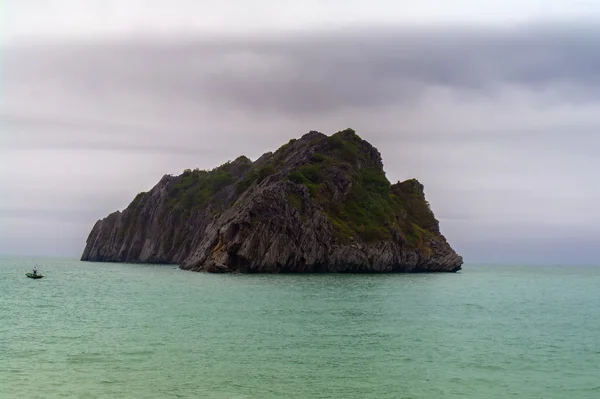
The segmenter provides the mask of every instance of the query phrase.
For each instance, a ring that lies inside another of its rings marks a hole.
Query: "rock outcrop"
[[[384,175],[380,152],[349,129],[329,136],[316,132],[311,132],[252,162],[244,156],[210,171],[187,170],[180,176],[164,176],[151,191],[139,194],[123,212],[116,212],[97,222],[89,235],[82,259],[86,261],[164,263],[179,264],[183,269],[212,272],[455,272],[461,269],[462,259],[446,241],[424,195],[423,186],[415,179],[391,185]]]

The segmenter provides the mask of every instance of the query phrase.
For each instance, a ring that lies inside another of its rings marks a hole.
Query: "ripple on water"
[[[68,355],[67,358],[67,363],[72,364],[90,364],[103,363],[110,364],[115,361],[115,356],[107,355],[103,353],[84,353],[86,354]]]
[[[34,287],[21,276],[23,263],[2,259],[0,265],[7,274],[0,281],[0,398],[86,398],[124,397],[163,398],[342,398],[347,399],[528,397],[551,399],[599,398],[600,352],[600,273],[580,268],[553,270],[488,267],[465,268],[461,275],[340,275],[229,276],[183,273],[171,267],[87,263],[44,260],[49,278]]]

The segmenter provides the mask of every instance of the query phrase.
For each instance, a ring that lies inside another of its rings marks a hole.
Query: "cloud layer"
[[[469,29],[459,30],[380,30],[370,29],[277,38],[229,39],[208,41],[190,39],[177,42],[132,42],[9,50],[5,62],[10,84],[37,79],[49,89],[55,89],[67,79],[70,92],[89,96],[122,96],[133,90],[139,96],[144,94],[213,105],[235,106],[252,111],[267,110],[295,115],[326,113],[349,107],[377,107],[420,100],[431,89],[460,91],[466,101],[498,97],[508,90],[523,90],[544,97],[549,106],[564,101],[583,103],[598,100],[600,55],[594,49],[600,34],[600,28],[595,26],[551,28],[542,25],[534,28],[494,30]]]
[[[179,36],[221,34],[235,35],[261,32],[275,34],[302,32],[324,28],[335,29],[360,26],[420,26],[424,25],[437,26],[452,24],[476,26],[498,26],[519,23],[528,23],[534,20],[576,19],[580,21],[597,19],[600,15],[600,5],[593,1],[535,0],[455,0],[451,2],[444,0],[422,0],[418,2],[397,0],[292,0],[283,2],[279,0],[256,0],[249,2],[237,0],[65,0],[3,0],[1,33],[0,40],[9,41],[36,40],[136,36]]]

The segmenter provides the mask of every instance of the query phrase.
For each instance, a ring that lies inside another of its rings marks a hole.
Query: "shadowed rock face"
[[[462,261],[440,233],[439,226],[424,196],[423,186],[414,179],[392,185],[385,179],[380,153],[350,129],[329,136],[312,131],[298,140],[292,140],[274,153],[265,154],[253,163],[244,156],[211,171],[187,170],[180,176],[164,176],[149,193],[140,193],[123,212],[116,212],[97,222],[89,235],[82,259],[88,261],[119,262],[174,263],[188,270],[214,272],[272,273],[287,272],[454,272],[460,270]]]

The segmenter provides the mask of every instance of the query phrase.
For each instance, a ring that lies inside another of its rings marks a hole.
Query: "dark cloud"
[[[369,107],[416,101],[428,88],[438,87],[461,91],[467,96],[487,97],[506,86],[518,86],[530,91],[556,91],[548,95],[548,101],[583,101],[598,100],[600,81],[600,52],[594,50],[600,38],[600,28],[568,26],[554,28],[539,26],[529,28],[486,30],[361,29],[270,39],[189,40],[185,42],[125,43],[103,43],[8,51],[5,61],[9,79],[54,79],[58,76],[68,79],[71,88],[84,96],[100,96],[125,89],[137,91],[139,95],[185,98],[189,101],[305,115],[326,113],[349,107]]]

